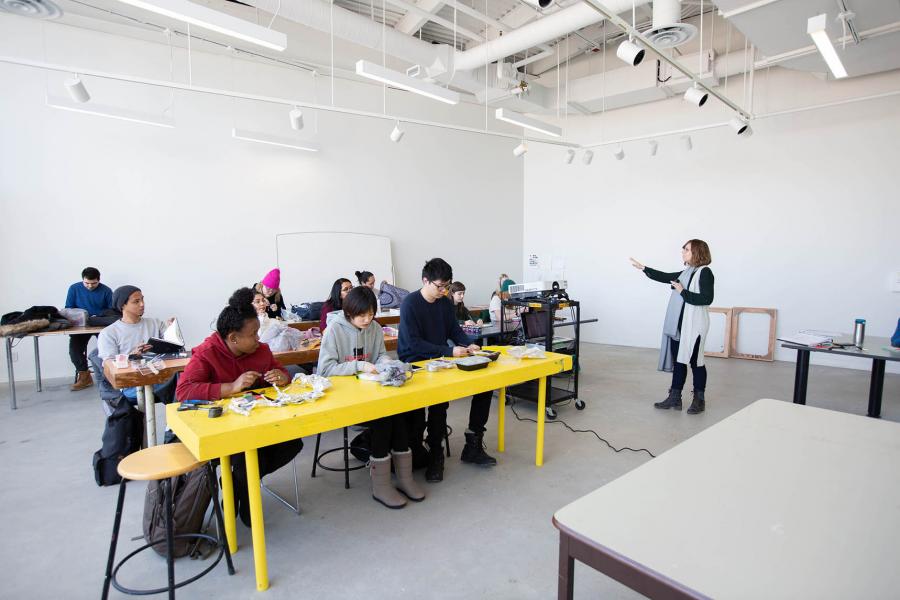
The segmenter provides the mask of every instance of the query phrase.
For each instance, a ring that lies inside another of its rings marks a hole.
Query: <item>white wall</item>
[[[705,239],[711,247],[716,284],[714,305],[778,308],[778,334],[809,328],[851,332],[855,317],[867,318],[869,336],[891,336],[900,315],[900,293],[889,291],[889,277],[900,269],[900,101],[896,97],[755,121],[755,136],[745,140],[722,128],[693,133],[693,152],[684,152],[676,138],[660,138],[659,155],[650,158],[646,141],[625,144],[626,160],[615,161],[609,148],[598,148],[592,165],[563,164],[563,151],[535,145],[526,157],[524,252],[538,254],[545,272],[562,259],[572,296],[584,302],[584,316],[598,316],[601,324],[584,329],[584,340],[642,347],[658,347],[669,288],[648,279],[629,265],[629,255],[662,271],[679,271],[680,247],[689,238]],[[699,112],[679,99],[612,112],[603,117],[570,119],[566,127],[584,142],[623,138],[724,120],[725,112],[713,102]],[[900,73],[843,82],[822,82],[812,77],[773,69],[768,86],[763,72],[757,80],[756,110],[762,112],[900,89]],[[814,362],[869,369],[871,361],[851,362],[815,355]],[[795,352],[778,349],[776,359],[795,360]],[[731,82],[731,92],[740,99],[740,90]],[[540,274],[523,263],[529,276]]]
[[[471,303],[487,302],[499,271],[516,271],[522,255],[522,162],[511,157],[509,139],[409,125],[400,145],[389,142],[390,122],[333,114],[318,114],[317,155],[234,140],[229,136],[233,126],[290,136],[285,107],[231,101],[223,97],[176,92],[172,111],[178,127],[166,129],[47,108],[44,94],[64,95],[61,75],[2,63],[0,105],[0,313],[40,304],[63,305],[67,285],[78,280],[83,266],[98,266],[107,285],[137,284],[145,291],[148,317],[180,316],[189,345],[201,341],[233,289],[256,282],[275,263],[275,234],[301,230],[358,231],[391,237],[398,284],[415,289],[424,260],[441,255],[454,266],[454,276],[469,285]],[[27,19],[0,16],[0,54],[154,77],[169,77],[169,50],[164,46]],[[312,78],[295,71],[195,52],[193,63],[194,83],[313,100]],[[169,101],[169,91],[85,78],[96,103],[120,105],[160,113]],[[449,107],[398,92],[388,94],[388,110],[397,114],[470,125],[482,122],[483,109],[464,105]],[[381,110],[382,88],[338,80],[336,97],[363,109]],[[43,377],[70,375],[65,336],[41,341]],[[33,378],[31,342],[17,347],[16,377],[21,381]],[[304,264],[283,269],[282,278],[303,279]],[[176,51],[175,79],[186,78],[184,54]],[[324,298],[329,290],[309,289],[305,298],[287,298],[293,302]],[[309,261],[323,261],[327,248],[310,248]],[[316,116],[307,114],[305,136],[316,132]],[[492,225],[505,223],[501,244]],[[319,101],[324,99],[327,79],[319,81]],[[359,269],[368,266],[360,255]]]

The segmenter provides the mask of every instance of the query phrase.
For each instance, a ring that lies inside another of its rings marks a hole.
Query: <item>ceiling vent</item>
[[[56,4],[49,0],[0,0],[0,11],[6,12],[20,16],[41,19],[56,19],[62,16],[63,12]]]
[[[653,5],[653,20],[652,29],[643,33],[656,47],[669,48],[678,46],[692,39],[697,34],[697,28],[692,25],[681,22],[681,0],[654,0]]]

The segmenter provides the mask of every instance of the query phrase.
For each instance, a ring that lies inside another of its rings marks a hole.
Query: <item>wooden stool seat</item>
[[[118,472],[124,479],[133,480],[160,480],[175,477],[192,471],[202,466],[206,461],[198,461],[182,443],[170,443],[147,448],[131,454],[121,460],[118,466]]]

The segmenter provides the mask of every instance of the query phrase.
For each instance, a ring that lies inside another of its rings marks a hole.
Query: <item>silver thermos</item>
[[[866,322],[865,319],[859,318],[855,320],[855,325],[853,337],[855,346],[861,349],[863,346],[865,334],[865,326]]]

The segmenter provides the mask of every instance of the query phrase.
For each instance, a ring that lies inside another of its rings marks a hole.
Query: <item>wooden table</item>
[[[39,331],[13,336],[5,337],[7,364],[10,393],[10,406],[12,410],[17,410],[16,399],[15,382],[12,352],[14,338],[18,337],[22,338],[29,337],[33,337],[35,371],[36,391],[41,393],[42,387],[40,363],[39,338],[45,336],[91,334],[97,334],[105,328],[103,327],[72,327],[72,328],[50,331]]]
[[[863,348],[852,347],[842,348],[820,347],[813,347],[787,342],[783,343],[782,347],[797,350],[793,402],[799,404],[806,404],[806,398],[810,356],[810,352],[820,352],[840,356],[863,358],[872,360],[872,364],[867,415],[876,418],[880,419],[886,361],[900,361],[900,348],[892,350],[890,338],[868,337],[864,341]],[[837,342],[852,343],[850,339],[838,339]]]
[[[552,520],[560,532],[558,598],[572,599],[575,558],[650,598],[701,598],[794,599],[897,598],[900,582],[897,557],[900,552],[900,479],[896,476],[900,455],[900,424],[775,400],[759,400],[634,470],[557,511]]]
[[[109,383],[117,389],[129,388],[133,387],[137,388],[137,403],[139,410],[145,413],[145,418],[148,446],[157,445],[155,410],[151,409],[155,403],[153,385],[168,381],[172,376],[185,370],[190,358],[165,359],[164,365],[156,374],[152,373],[143,374],[135,367],[117,368],[112,360],[106,360],[103,365],[104,375]],[[281,365],[298,365],[318,362],[319,348],[272,353]],[[389,335],[385,340],[385,346],[388,351],[396,350],[397,344],[397,338]]]
[[[539,467],[543,462],[544,408],[546,377],[572,368],[572,357],[548,352],[546,358],[519,360],[505,355],[506,348],[496,347],[505,353],[485,369],[467,372],[456,369],[434,372],[420,371],[403,387],[385,387],[353,377],[331,377],[333,385],[317,402],[274,408],[258,407],[247,417],[227,412],[221,418],[209,419],[204,411],[177,411],[177,403],[166,406],[168,424],[198,460],[220,459],[226,530],[231,553],[237,550],[235,526],[234,499],[229,456],[239,453],[245,453],[250,506],[257,589],[261,591],[269,588],[257,449],[263,447],[445,402],[467,397],[485,391],[500,390],[498,404],[498,451],[504,452],[505,387],[538,378],[541,389],[536,438],[535,462]]]
[[[287,322],[288,326],[301,331],[305,331],[314,328],[319,328],[320,323],[317,319],[312,321],[301,321]],[[375,321],[382,326],[393,326],[399,324],[400,320],[400,315],[394,315],[383,314],[375,316]]]

